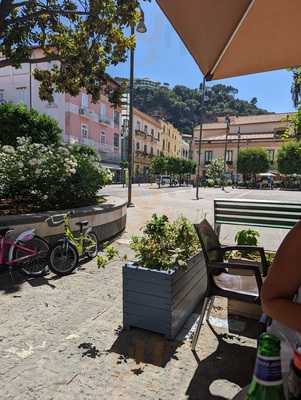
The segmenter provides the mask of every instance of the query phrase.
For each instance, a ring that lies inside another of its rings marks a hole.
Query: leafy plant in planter
[[[242,230],[237,233],[235,237],[235,240],[238,245],[246,245],[257,246],[258,244],[258,239],[260,236],[259,232],[255,230],[249,229],[245,230]]]
[[[200,244],[193,226],[184,216],[170,223],[166,215],[159,216],[154,214],[151,219],[146,225],[141,236],[133,236],[129,246],[135,251],[135,263],[125,263],[123,270],[123,323],[126,328],[133,326],[160,333],[171,339],[175,337],[200,300],[205,296],[207,285],[207,279],[206,268],[202,252],[200,252]]]
[[[200,246],[199,241],[192,224],[184,216],[171,223],[166,215],[159,216],[154,214],[151,220],[147,223],[142,236],[133,236],[131,241],[130,246],[135,252],[135,256],[137,263],[145,268],[160,270],[165,270],[177,268],[183,268],[187,267],[187,261],[200,250]]]
[[[255,230],[251,229],[246,229],[248,230],[242,230],[238,232],[237,233],[235,237],[236,244],[238,245],[242,245],[257,246],[258,244],[258,240],[260,236],[259,232]],[[246,251],[238,253],[241,255],[252,259],[259,257],[258,256],[257,252],[254,253],[249,251],[249,252]]]

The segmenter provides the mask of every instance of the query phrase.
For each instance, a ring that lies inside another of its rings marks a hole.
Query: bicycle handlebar
[[[68,217],[74,213],[74,212],[69,211],[69,212],[62,214],[57,214],[50,216],[44,221],[48,223],[49,227],[50,226],[49,222],[50,222],[52,226],[58,226],[64,223],[65,217]]]

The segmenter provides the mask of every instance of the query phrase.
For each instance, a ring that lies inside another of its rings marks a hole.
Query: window
[[[158,132],[158,141],[160,141],[160,132]]]
[[[269,162],[274,162],[275,156],[275,150],[273,149],[268,149],[267,152]]]
[[[4,98],[4,89],[0,89],[0,103],[3,103],[5,101]]]
[[[233,151],[231,150],[227,150],[226,155],[226,162],[233,162]]]
[[[114,133],[114,147],[119,147],[119,134],[118,133]]]
[[[136,126],[136,128],[138,131],[141,130],[141,125],[140,121],[137,121]]]
[[[81,127],[81,136],[84,138],[88,138],[88,126],[86,124],[82,124]]]
[[[84,94],[82,94],[81,97],[81,107],[85,109],[88,109],[88,95]]]
[[[205,151],[205,163],[208,163],[212,161],[213,157],[213,152],[211,151]]]
[[[170,142],[168,142],[168,146],[167,147],[169,153],[170,151]]]
[[[108,121],[107,114],[107,105],[105,103],[101,103],[100,106],[100,121],[102,122],[106,122]]]
[[[114,125],[115,127],[119,127],[120,123],[120,113],[118,111],[114,111]]]
[[[154,137],[154,129],[151,129],[151,136]]]
[[[154,154],[154,150],[152,146],[151,148],[150,153],[152,156]]]
[[[163,146],[162,147],[164,151],[165,149],[165,140],[163,138]]]
[[[101,144],[106,144],[106,136],[105,132],[101,132],[101,136],[100,141],[101,139]]]
[[[17,98],[17,102],[21,102],[25,104],[26,91],[26,87],[18,87],[17,89],[16,87]]]
[[[157,156],[161,155],[160,154],[159,148],[157,151]]]
[[[138,141],[136,144],[136,150],[139,151],[140,149],[140,144]]]
[[[144,145],[144,153],[147,154],[147,145]]]
[[[144,125],[144,132],[147,133],[148,133],[148,126],[146,125]]]

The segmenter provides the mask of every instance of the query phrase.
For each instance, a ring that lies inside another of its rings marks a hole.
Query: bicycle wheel
[[[50,250],[49,263],[49,267],[52,272],[59,276],[63,276],[66,275],[71,274],[78,265],[79,259],[79,255],[77,250],[75,246],[71,242],[67,241],[62,241],[54,244]]]
[[[30,241],[23,242],[19,242],[19,244],[29,249],[37,251],[37,255],[27,258],[26,260],[18,262],[16,266],[21,268],[22,272],[28,276],[35,277],[42,276],[48,272],[49,250],[49,246],[46,240],[38,236],[34,236]],[[20,249],[15,248],[13,252],[13,260],[24,257],[28,254]]]
[[[86,234],[84,239],[83,242],[84,254],[91,259],[95,258],[97,255],[99,251],[98,239],[96,234],[92,231],[91,231]]]

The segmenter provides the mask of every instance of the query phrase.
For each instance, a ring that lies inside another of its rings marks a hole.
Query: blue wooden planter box
[[[169,339],[174,339],[196,306],[204,296],[207,288],[207,278],[205,262],[202,252],[193,257],[189,262],[186,270],[179,269],[167,271],[162,271],[146,269],[138,266],[133,263],[127,263],[123,268],[123,324],[125,328],[136,327],[159,333],[164,335]]]

